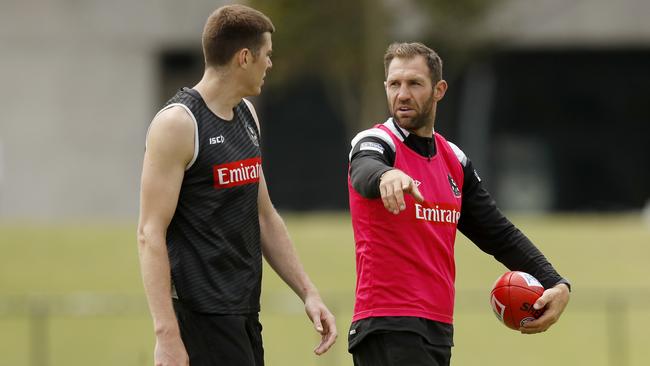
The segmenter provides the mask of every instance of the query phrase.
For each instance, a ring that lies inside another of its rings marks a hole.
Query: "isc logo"
[[[213,137],[209,138],[209,144],[212,145],[216,144],[220,144],[224,142],[224,137],[223,135],[219,135],[221,136]]]

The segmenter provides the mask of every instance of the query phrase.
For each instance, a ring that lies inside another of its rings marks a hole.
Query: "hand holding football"
[[[527,322],[540,317],[544,313],[544,309],[534,310],[533,305],[544,292],[544,288],[538,280],[528,273],[517,271],[507,272],[497,279],[491,291],[490,302],[493,310],[497,318],[508,327],[512,329],[517,330]]]

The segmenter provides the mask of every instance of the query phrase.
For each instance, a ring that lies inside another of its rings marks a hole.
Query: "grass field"
[[[488,304],[489,287],[506,268],[480,251],[460,235],[456,245],[457,267],[457,292],[456,331],[452,362],[456,365],[618,365],[647,365],[648,329],[650,325],[650,230],[637,215],[609,216],[560,216],[513,217],[515,223],[527,233],[561,273],[570,279],[574,286],[571,302],[560,322],[545,334],[525,336],[509,330],[496,321]],[[139,274],[133,224],[56,224],[0,223],[0,366],[36,365],[39,357],[30,353],[34,344],[43,346],[47,366],[106,365],[152,365],[153,338]],[[301,303],[269,268],[265,267],[262,307],[266,360],[269,366],[352,365],[346,349],[346,335],[352,309],[354,285],[354,252],[349,218],[344,214],[286,214],[285,219],[306,268],[336,316],[340,334],[339,341],[327,355],[319,358],[310,352],[319,340],[304,315]]]

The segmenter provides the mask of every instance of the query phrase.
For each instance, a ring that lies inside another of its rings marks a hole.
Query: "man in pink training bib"
[[[391,116],[386,122],[359,133],[353,140],[350,155],[349,188],[350,206],[356,246],[357,281],[354,315],[349,334],[349,348],[356,366],[379,365],[449,365],[453,343],[453,321],[455,269],[454,244],[458,229],[485,252],[492,255],[510,269],[527,272],[539,279],[546,289],[534,307],[546,309],[544,315],[521,328],[521,333],[536,333],[546,331],[558,319],[569,301],[570,283],[559,275],[534,244],[499,211],[470,162],[461,149],[434,131],[436,107],[447,91],[447,83],[442,78],[442,61],[434,51],[420,43],[394,43],[388,49],[384,59],[386,75],[385,87]]]

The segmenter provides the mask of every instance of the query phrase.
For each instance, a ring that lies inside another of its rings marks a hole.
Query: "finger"
[[[544,332],[549,329],[550,325],[538,325],[540,326],[532,327],[522,327],[519,329],[522,334],[535,334]]]
[[[318,355],[320,355],[328,351],[335,342],[338,336],[338,333],[336,327],[335,320],[333,315],[329,314],[324,320],[325,332],[321,337],[321,341],[317,348],[313,351]]]
[[[324,329],[319,317],[315,317],[313,321],[314,325],[314,327],[318,333],[322,334],[324,333]]]
[[[327,324],[325,324],[325,328],[321,334],[321,339],[319,343],[314,350],[315,354],[319,355],[323,354],[326,350],[325,349],[325,342],[329,333],[329,329],[327,328]]]
[[[528,328],[522,327],[518,330],[523,334],[535,334],[543,332],[542,328]]]
[[[535,320],[527,322],[519,329],[523,334],[533,334],[542,332],[548,329],[550,325],[547,319],[540,318]]]
[[[404,210],[406,206],[405,204],[403,190],[408,188],[408,184],[407,183],[405,188],[403,183],[401,187],[400,186],[396,184],[397,185],[394,190],[394,193],[396,208],[402,211]]]
[[[545,328],[545,325],[547,321],[547,319],[539,318],[532,321],[527,322],[520,328],[525,329],[531,331],[535,330],[539,330]]]
[[[546,311],[537,319],[531,322],[533,327],[538,325],[539,324],[546,327],[547,328],[558,321],[559,319],[559,312],[554,308],[548,307]]]
[[[383,198],[384,204],[387,210],[395,214],[400,213],[397,209],[397,202],[395,196],[395,185],[390,183],[386,184],[386,196],[387,197]]]
[[[319,333],[323,334],[323,325],[321,322],[321,311],[318,309],[307,309],[307,312],[308,316],[312,322],[315,330]]]
[[[393,214],[398,214],[402,208],[403,204],[404,206],[402,187],[400,181],[394,181],[392,184],[392,195],[389,196],[389,200],[391,201],[392,209]],[[401,203],[400,201],[401,198]]]
[[[411,194],[417,202],[421,203],[424,202],[424,198],[417,187],[414,181],[412,181],[410,187],[410,192]]]
[[[335,342],[337,337],[337,333],[335,333],[330,332],[324,335],[323,335],[322,339],[319,345],[314,351],[315,354],[320,355],[321,355],[327,352]]]
[[[382,198],[382,199],[387,196],[387,191],[386,184],[382,183],[380,183],[379,187],[380,191],[380,195]]]
[[[392,212],[390,205],[390,203],[388,198],[389,194],[389,186],[385,184],[380,184],[380,188],[381,198],[384,205],[384,206],[387,210]]]
[[[521,333],[530,334],[543,332],[549,329],[551,325],[557,321],[557,317],[553,311],[547,311],[537,319],[525,323],[520,329]]]
[[[537,299],[538,300],[534,303],[533,308],[536,310],[542,309],[548,304],[552,297],[552,293],[547,290]]]

